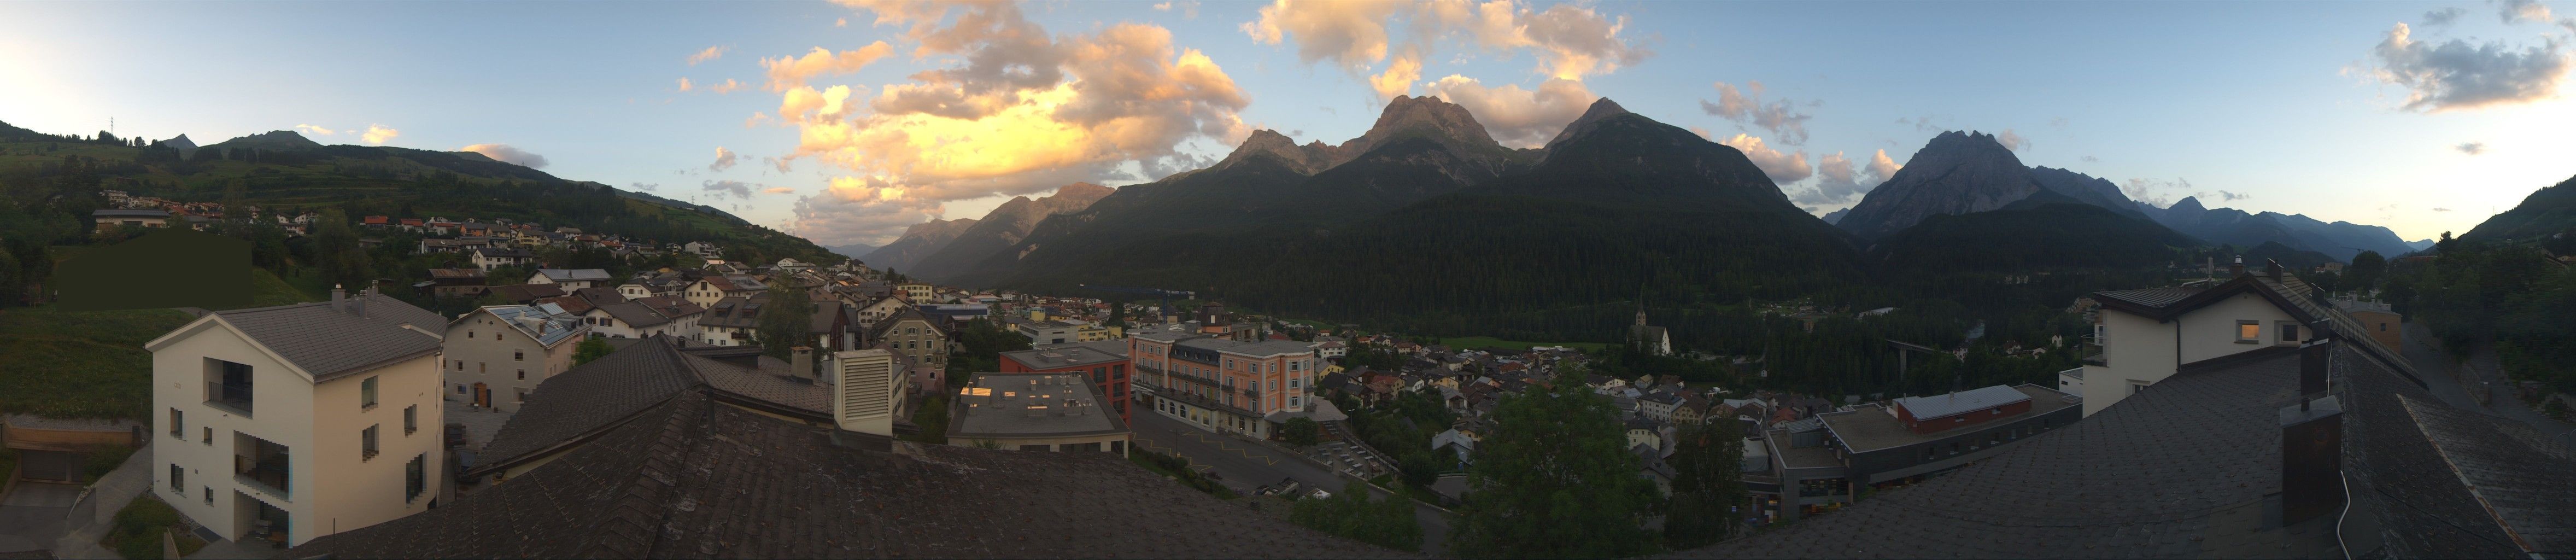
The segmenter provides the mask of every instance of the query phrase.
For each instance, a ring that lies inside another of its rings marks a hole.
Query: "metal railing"
[[[236,481],[273,495],[283,500],[290,500],[291,480],[289,470],[289,457],[282,453],[253,458],[236,455]]]

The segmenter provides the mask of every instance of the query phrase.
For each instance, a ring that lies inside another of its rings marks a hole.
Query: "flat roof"
[[[2081,398],[2031,384],[2010,387],[2030,400],[2032,407],[2028,412],[1926,434],[1915,433],[1895,417],[1891,410],[1874,403],[1858,406],[1854,411],[1821,414],[1817,416],[1836,437],[1856,454],[1934,441],[1974,431],[2021,421],[2047,414],[2080,403]]]
[[[1027,350],[1005,352],[1000,354],[1033,369],[1049,369],[1063,367],[1086,366],[1121,361],[1127,358],[1124,354],[1106,352],[1086,346],[1067,344]]]
[[[1117,418],[1115,412],[1102,406],[1087,376],[1078,374],[1029,374],[975,373],[965,386],[960,387],[950,409],[956,419],[948,432],[951,438],[997,437],[1054,437],[1122,433],[1128,430]]]
[[[2037,398],[2002,384],[1940,395],[1920,397],[1902,397],[1894,400],[1895,404],[1912,413],[1917,420],[1937,419],[1983,409],[1988,409]]]

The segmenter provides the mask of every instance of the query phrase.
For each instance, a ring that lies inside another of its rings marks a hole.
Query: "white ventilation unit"
[[[840,429],[877,435],[892,436],[896,399],[903,397],[906,380],[896,365],[895,355],[882,348],[836,352],[832,355],[835,386],[833,408],[836,421]]]

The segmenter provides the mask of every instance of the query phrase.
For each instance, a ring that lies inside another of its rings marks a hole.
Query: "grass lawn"
[[[1502,340],[1490,337],[1441,337],[1440,343],[1454,349],[1466,348],[1470,349],[1475,348],[1500,347],[1526,350],[1536,346],[1563,346],[1588,351],[1597,350],[1608,347],[1612,343],[1590,342],[1527,342]]]
[[[91,484],[123,464],[137,449],[120,446],[107,446],[90,450],[84,453],[83,484]]]
[[[163,558],[162,536],[180,525],[180,515],[170,506],[159,499],[153,493],[145,492],[118,512],[114,519],[114,526],[100,542],[102,546],[116,551],[125,558],[131,560]],[[175,541],[182,556],[194,553],[208,544],[192,534],[179,533]]]
[[[322,299],[265,269],[253,268],[253,278],[251,284],[253,291],[251,307],[267,307],[323,300]]]
[[[0,413],[31,413],[60,418],[90,418],[149,419],[151,355],[142,348],[143,344],[193,319],[188,313],[167,309],[67,312],[45,307],[0,309]]]

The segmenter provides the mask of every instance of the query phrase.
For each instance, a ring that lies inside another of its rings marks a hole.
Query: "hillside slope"
[[[2576,231],[2576,176],[2555,185],[2539,189],[2513,208],[2488,219],[2460,237],[2481,240],[2529,239]]]

